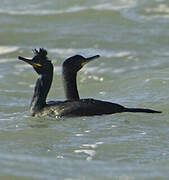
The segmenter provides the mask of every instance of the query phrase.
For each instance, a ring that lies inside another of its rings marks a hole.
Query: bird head
[[[36,49],[33,50],[34,56],[32,59],[27,59],[23,57],[19,56],[18,59],[23,61],[31,65],[38,74],[46,74],[50,72],[51,71],[53,71],[53,66],[51,62],[48,58],[47,55],[47,51],[45,49],[41,48],[40,47],[39,51]]]
[[[72,72],[76,72],[75,73],[79,71],[83,66],[92,61],[95,59],[99,58],[101,56],[97,55],[93,56],[88,58],[86,58],[80,55],[75,55],[71,57],[70,57],[63,62],[63,69],[65,69]]]

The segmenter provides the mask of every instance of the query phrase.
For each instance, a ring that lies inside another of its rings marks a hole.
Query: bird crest
[[[48,53],[46,52],[48,51],[42,48],[39,48],[39,52],[37,49],[34,49],[32,50],[35,55],[36,56],[40,57],[40,59],[48,60],[47,55]]]

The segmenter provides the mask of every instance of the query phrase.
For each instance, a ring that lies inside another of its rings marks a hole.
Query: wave
[[[91,6],[73,6],[66,9],[60,10],[44,9],[40,9],[34,8],[27,10],[29,9],[17,9],[13,10],[5,9],[0,9],[0,13],[2,14],[15,15],[28,15],[39,16],[50,15],[63,14],[74,13],[91,10],[99,11],[103,11],[120,10],[126,8],[130,8],[135,6],[136,4],[134,0],[128,0],[127,2],[119,3],[121,4],[106,3],[98,4]]]
[[[148,18],[146,19],[159,18],[169,18],[169,7],[167,5],[163,4],[158,4],[160,5],[156,5],[158,6],[154,8],[145,8],[145,14],[147,15],[144,15],[145,19]]]
[[[102,10],[100,11],[105,10],[119,10],[128,8],[132,8],[136,6],[136,2],[132,0],[131,0],[124,2],[120,4],[114,5],[116,4],[109,3],[99,4],[92,7],[90,8],[96,10]]]
[[[131,20],[139,22],[149,21],[150,20],[157,19],[161,20],[161,19],[165,20],[166,18],[168,21],[169,15],[169,6],[163,3],[160,3],[158,4],[154,7],[147,7],[145,3],[144,7],[141,7],[141,10],[140,8],[132,10],[133,11],[129,10],[123,11],[122,10],[121,15],[124,17]],[[138,6],[139,8],[139,5]]]
[[[114,51],[98,49],[94,49],[90,48],[86,49],[75,49],[71,48],[65,49],[55,48],[57,49],[49,49],[48,51],[51,53],[55,54],[55,56],[60,57],[65,59],[76,54],[79,54],[83,56],[87,57],[99,54],[101,57],[106,58],[133,58],[133,56],[131,52],[125,51],[114,52]],[[81,70],[86,74],[91,74],[92,72],[96,72],[94,73],[99,74],[99,76],[94,75],[86,77],[86,76],[82,79],[80,80],[83,81],[87,79],[85,78],[93,79],[97,81],[102,81],[105,79],[101,76],[100,75],[105,73],[109,71],[115,74],[123,73],[128,70],[124,68],[117,68],[113,70],[111,69],[113,68],[106,67],[102,67],[102,68],[95,66],[91,66],[93,67],[85,67]],[[58,68],[54,70],[57,74],[61,74],[61,67],[56,67],[54,68]]]
[[[73,55],[77,54],[81,54],[85,56],[90,56],[97,55],[97,54],[101,56],[102,57],[110,58],[115,57],[126,57],[131,56],[131,52],[127,51],[122,51],[116,52],[108,50],[98,49],[89,48],[83,49],[75,49],[71,48],[65,49],[61,48],[58,48],[54,49],[49,49],[49,52],[57,54],[57,56],[61,57],[66,58]]]
[[[20,47],[10,46],[0,46],[0,55],[14,52],[18,50],[19,48]]]
[[[131,56],[131,52],[127,51],[121,51],[117,52],[109,50],[94,48],[81,48],[77,49],[73,48],[56,48],[54,49],[46,49],[50,52],[55,54],[59,57],[66,58],[70,56],[72,56],[76,54],[80,54],[88,56],[92,56],[98,54],[103,57],[109,58],[114,57],[126,57]],[[9,53],[15,52],[21,49],[21,47],[13,46],[0,46],[0,55],[6,54]],[[4,59],[4,58],[0,60],[0,62],[4,62],[12,60],[13,59]]]
[[[147,8],[144,10],[148,13],[162,13],[165,14],[163,13],[169,14],[169,7],[167,5],[163,4],[159,4],[156,8]]]

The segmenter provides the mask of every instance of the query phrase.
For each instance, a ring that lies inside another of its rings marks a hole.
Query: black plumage
[[[150,109],[132,108],[127,108],[121,105],[109,102],[92,99],[80,99],[79,96],[76,83],[76,77],[77,73],[83,66],[83,65],[100,56],[97,55],[90,58],[85,58],[79,55],[77,55],[67,59],[63,64],[63,77],[65,92],[67,99],[66,101],[54,101],[46,102],[47,96],[51,86],[53,78],[53,66],[52,62],[48,59],[47,55],[47,51],[43,49],[35,50],[34,51],[35,56],[31,59],[27,59],[19,56],[18,58],[23,61],[31,65],[38,74],[40,76],[37,81],[34,90],[34,94],[31,103],[30,109],[33,116],[43,116],[47,115],[56,117],[71,116],[91,116],[96,115],[111,114],[125,112],[135,112],[156,113],[160,113],[160,111],[155,111]]]
[[[65,93],[66,99],[69,100],[78,100],[80,99],[78,91],[76,79],[77,77],[77,72],[86,64],[100,57],[99,55],[94,56],[87,58],[84,57],[80,55],[77,55],[70,57],[63,62],[62,69],[62,76],[63,82]]]

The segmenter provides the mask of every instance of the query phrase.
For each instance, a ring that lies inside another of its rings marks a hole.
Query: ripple
[[[7,63],[13,61],[13,59],[6,59],[2,58],[4,59],[0,59],[0,63]]]
[[[139,130],[134,130],[137,132],[142,135],[146,135],[147,133],[145,131]]]
[[[97,146],[103,144],[103,142],[97,142],[94,144],[84,144],[81,146],[85,147],[89,147],[94,148],[92,149],[99,147]]]
[[[94,150],[93,150],[79,149],[81,150],[76,150],[73,152],[78,153],[83,153],[87,155],[89,156],[85,159],[89,161],[92,160],[96,153]]]

